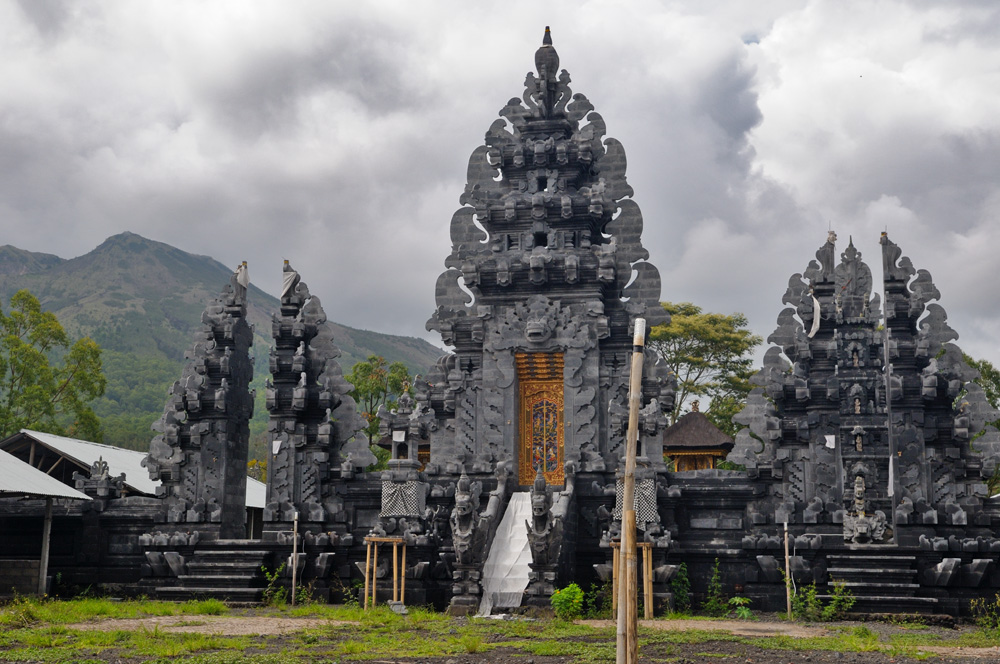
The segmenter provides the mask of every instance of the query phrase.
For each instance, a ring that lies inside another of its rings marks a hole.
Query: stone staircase
[[[851,611],[861,613],[924,613],[929,614],[938,612],[938,598],[915,596],[920,587],[917,579],[918,571],[915,567],[916,557],[905,555],[873,555],[866,552],[855,554],[837,554],[827,556],[829,580],[840,582],[855,595],[856,601]],[[825,601],[830,600],[831,595],[819,595]]]
[[[236,603],[259,603],[262,599],[267,583],[261,566],[271,567],[275,556],[270,546],[260,541],[250,540],[217,540],[200,544],[193,554],[185,560],[185,574],[178,574],[175,586],[156,586],[155,591],[157,599],[180,600],[213,598]]]

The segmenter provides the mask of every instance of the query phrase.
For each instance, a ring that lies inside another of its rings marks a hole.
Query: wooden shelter
[[[663,433],[663,458],[673,460],[676,472],[717,468],[718,462],[724,459],[733,448],[734,440],[711,423],[709,419],[698,410],[698,402],[694,402],[692,411],[681,417]]]

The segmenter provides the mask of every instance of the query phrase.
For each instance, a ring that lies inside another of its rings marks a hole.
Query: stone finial
[[[535,63],[536,69],[540,77],[544,80],[548,79],[555,80],[559,65],[559,58],[552,44],[552,40],[549,26],[546,26],[542,46],[535,52]]]

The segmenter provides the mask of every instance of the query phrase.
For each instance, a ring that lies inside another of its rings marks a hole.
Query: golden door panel
[[[539,466],[547,483],[551,485],[564,485],[563,410],[563,386],[561,381],[535,381],[528,379],[521,382],[520,415],[519,484],[528,485],[534,482]]]

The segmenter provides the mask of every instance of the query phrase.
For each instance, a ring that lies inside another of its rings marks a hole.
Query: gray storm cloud
[[[879,232],[886,228],[917,266],[931,270],[964,350],[1000,364],[1000,293],[995,254],[1000,242],[1000,187],[993,176],[1000,161],[1000,92],[994,82],[1000,62],[998,11],[981,3],[845,2],[589,3],[515,3],[502,9],[476,3],[223,2],[79,3],[32,1],[0,3],[0,81],[0,243],[72,257],[89,251],[109,235],[127,230],[232,264],[248,259],[254,281],[272,293],[279,289],[281,258],[292,258],[333,319],[357,327],[425,337],[435,279],[450,248],[449,223],[464,187],[467,159],[508,99],[519,94],[546,24],[575,88],[589,97],[629,156],[628,176],[645,219],[644,243],[663,275],[662,299],[693,301],[712,311],[744,311],[758,334],[771,331],[789,274],[802,271],[831,227],[854,241],[877,273]]]

